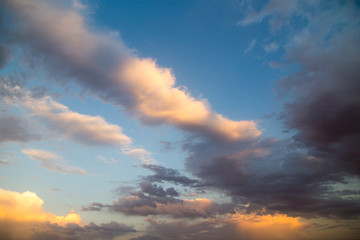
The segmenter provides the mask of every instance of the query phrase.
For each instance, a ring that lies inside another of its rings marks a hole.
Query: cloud
[[[64,136],[85,144],[92,145],[128,146],[131,142],[131,138],[124,134],[120,126],[106,122],[102,117],[86,115],[71,111],[67,106],[55,101],[49,96],[40,96],[34,97],[32,92],[25,89],[15,83],[4,82],[1,86],[3,100],[8,104],[27,108],[35,115],[46,121],[51,125],[52,131],[56,130]],[[10,138],[10,137],[21,140],[25,140],[26,130],[21,124],[20,120],[15,121],[13,116],[13,122],[9,121],[5,121],[4,125],[0,129],[0,131],[4,131],[4,137]],[[16,125],[12,127],[5,128],[8,124]],[[21,138],[22,132],[24,136]]]
[[[142,194],[137,194],[139,195],[128,196],[120,198],[119,200],[114,202],[112,206],[110,207],[110,211],[116,212],[120,212],[129,215],[138,215],[142,216],[155,215],[165,215],[177,218],[196,218],[200,217],[204,218],[211,217],[213,213],[213,209],[215,205],[211,200],[204,198],[205,199],[183,200],[166,197],[150,196],[146,196]]]
[[[245,54],[252,50],[256,44],[257,40],[255,39],[253,39],[249,44],[248,49],[247,47],[244,51]]]
[[[275,52],[278,50],[279,46],[276,42],[271,42],[273,43],[270,43],[266,45],[264,45],[264,49],[266,53]]]
[[[132,192],[128,195],[120,198],[116,201],[113,201],[112,204],[105,204],[94,202],[87,206],[82,206],[82,211],[100,211],[105,208],[112,212],[122,213],[127,215],[148,216],[148,215],[169,216],[177,218],[206,218],[218,213],[224,213],[226,207],[218,204],[206,198],[188,199],[178,199],[173,197],[180,195],[172,187],[165,190],[160,186],[150,184],[146,182],[142,182],[140,185],[141,189],[140,191]]]
[[[158,186],[149,182],[145,181],[144,181],[140,183],[140,185],[141,191],[150,195],[158,196],[162,197],[169,196],[175,197],[180,195],[179,194],[173,187],[165,189],[161,186]]]
[[[234,214],[193,222],[189,222],[181,220],[167,221],[161,221],[151,218],[146,219],[150,225],[147,233],[149,237],[152,236],[165,240],[172,239],[192,239],[196,240],[209,239],[247,239],[252,240],[295,239],[299,240],[304,238],[304,234],[300,232],[305,228],[306,224],[300,223],[298,219],[289,217],[285,215],[267,215],[245,214],[236,213],[238,214]]]
[[[296,1],[289,3],[288,7],[278,10],[280,1],[271,1],[263,9],[261,14],[251,20],[247,18],[248,23],[262,20],[265,16],[269,16],[269,21],[279,13],[285,22],[294,15],[308,19],[288,36],[289,41],[285,46],[287,62],[298,64],[300,69],[281,79],[277,84],[278,95],[287,94],[290,100],[281,115],[287,127],[295,132],[295,136],[286,140],[266,139],[244,143],[238,142],[219,144],[210,140],[201,142],[189,140],[184,141],[183,149],[189,153],[185,163],[187,170],[200,179],[203,186],[221,189],[227,193],[235,204],[250,204],[245,210],[249,212],[265,208],[269,212],[278,212],[306,218],[327,217],[343,219],[357,219],[360,215],[358,188],[354,191],[344,191],[359,179],[359,149],[356,144],[359,139],[359,86],[358,81],[360,74],[358,64],[360,60],[358,54],[360,35],[358,29],[360,25],[359,9],[354,2],[332,2],[326,7],[319,2],[295,7]],[[341,187],[343,195],[333,190]],[[305,14],[305,7],[312,10]]]
[[[360,27],[359,8],[353,1],[341,2],[332,2],[330,9],[324,10],[319,14],[312,17],[308,26],[293,36],[287,46],[289,58],[301,66],[301,70],[285,77],[276,84],[280,93],[292,93],[293,101],[289,102],[285,107],[286,116],[285,123],[288,128],[298,130],[294,140],[308,149],[311,154],[333,165],[337,169],[360,175],[360,165],[358,159],[360,155],[359,149],[356,145],[360,138],[360,128],[358,123],[360,119],[360,103],[358,94],[360,87],[358,80],[360,76],[359,66],[360,58],[356,52],[360,51],[360,47],[357,43],[360,39],[360,33],[356,30]],[[338,23],[343,25],[339,29],[333,30]]]
[[[270,30],[272,31],[280,29],[284,25],[290,24],[287,21],[290,16],[299,9],[299,0],[289,0],[291,1],[283,0],[271,0],[259,11],[255,11],[250,4],[249,10],[246,15],[244,19],[237,23],[244,26],[251,24],[262,22],[266,17],[270,17],[269,23],[271,27]]]
[[[39,162],[43,168],[49,169],[49,170],[61,173],[82,174],[87,174],[86,171],[85,171],[78,167],[74,166],[69,166],[66,161],[63,160],[62,157],[54,153],[42,150],[34,149],[23,149],[22,152],[28,156],[30,158]]]
[[[0,43],[0,69],[6,66],[7,63],[10,59],[10,51],[7,46],[4,45]]]
[[[49,97],[45,97],[41,99],[35,99],[27,98],[23,104],[33,112],[53,125],[67,137],[89,145],[106,145],[119,146],[131,144],[131,138],[122,133],[122,129],[117,125],[108,123],[101,116],[90,116],[71,111],[66,106],[54,101]]]
[[[151,157],[152,153],[141,148],[123,148],[122,151],[123,154],[136,158],[140,159],[144,165],[145,164],[156,163],[156,160]]]
[[[34,140],[40,140],[40,136],[35,135],[37,134],[32,133],[25,119],[21,118],[21,117],[10,114],[3,114],[1,115],[0,116],[0,143],[5,142],[28,142]]]
[[[181,184],[185,186],[190,186],[198,184],[198,180],[192,179],[189,178],[180,174],[177,170],[157,165],[151,164],[143,164],[143,167],[152,171],[156,174],[144,177],[145,179],[150,181],[153,182],[161,182],[165,181],[170,182],[177,184]]]
[[[34,193],[28,191],[21,193],[0,189],[0,210],[1,208],[0,218],[2,221],[29,222],[43,222],[47,221],[51,223],[56,223],[60,225],[64,225],[68,223],[72,223],[81,224],[81,220],[80,215],[72,211],[65,216],[57,216],[51,213],[45,212],[43,210],[43,203],[45,202]]]
[[[151,125],[156,124],[166,124],[177,127],[197,136],[229,141],[241,141],[258,138],[261,134],[254,121],[234,121],[210,110],[209,105],[206,100],[194,98],[185,90],[175,86],[175,78],[170,69],[159,67],[153,59],[140,59],[130,54],[128,50],[119,39],[115,39],[111,34],[96,32],[86,25],[86,19],[74,10],[64,8],[39,1],[26,2],[20,1],[5,1],[4,7],[9,11],[10,18],[6,22],[12,23],[10,30],[8,25],[4,26],[8,35],[16,39],[16,43],[29,47],[32,51],[32,56],[26,56],[36,63],[41,58],[47,60],[42,63],[52,75],[49,79],[57,79],[62,82],[75,80],[82,87],[104,101],[123,106],[127,111],[138,118],[142,123]],[[16,32],[11,31],[15,25],[17,30]]]
[[[57,216],[48,212],[44,212],[43,207],[44,201],[34,193],[28,191],[21,193],[0,189],[0,232],[2,239],[7,240],[15,239],[24,240],[58,239],[61,240],[82,240],[89,239],[93,240],[98,239],[113,239],[113,237],[122,235],[136,231],[133,228],[124,224],[113,222],[105,223],[98,225],[91,223],[87,225],[82,225],[80,215],[72,211],[65,216]]]

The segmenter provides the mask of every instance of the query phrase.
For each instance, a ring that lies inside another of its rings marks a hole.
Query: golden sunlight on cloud
[[[134,109],[141,119],[155,123],[164,121],[171,125],[194,131],[199,131],[228,140],[238,140],[253,139],[257,138],[261,135],[261,131],[257,129],[255,121],[234,121],[226,118],[221,115],[211,111],[209,104],[206,99],[196,99],[185,89],[179,87],[175,87],[175,77],[172,73],[171,69],[159,67],[153,59],[141,59],[135,58],[125,63],[116,74],[118,78],[122,80],[126,88],[134,98]]]
[[[242,235],[247,235],[251,239],[285,239],[301,239],[300,235],[305,233],[302,230],[309,224],[300,222],[298,217],[290,217],[285,214],[276,214],[272,215],[268,214],[264,215],[260,215],[256,213],[245,214],[237,213],[229,216],[230,222],[235,223],[237,227],[237,231]]]
[[[60,225],[64,225],[68,223],[74,223],[79,224],[81,223],[81,219],[80,215],[72,211],[65,216],[57,216],[52,213],[44,212],[43,207],[44,201],[40,198],[34,193],[28,191],[21,193],[0,189],[0,221],[19,222],[45,222],[56,223]]]

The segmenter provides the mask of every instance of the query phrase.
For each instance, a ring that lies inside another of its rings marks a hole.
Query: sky
[[[126,0],[117,1],[81,0],[50,1],[40,0],[0,0],[0,235],[2,239],[38,240],[45,239],[74,240],[158,240],[179,239],[316,240],[356,240],[360,234],[360,57],[360,6],[358,1],[294,0],[253,1],[249,0],[195,0],[191,1],[169,0],[152,1]]]

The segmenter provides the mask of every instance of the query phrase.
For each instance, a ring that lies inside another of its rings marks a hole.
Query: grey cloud
[[[275,139],[244,143],[220,144],[210,141],[197,142],[191,141],[184,142],[183,149],[187,151],[186,169],[202,180],[205,185],[225,190],[235,203],[251,204],[244,210],[251,211],[265,207],[270,211],[279,211],[293,216],[312,217],[358,218],[360,214],[359,196],[354,195],[350,197],[342,196],[331,188],[338,185],[345,188],[351,185],[349,178],[359,179],[360,167],[359,163],[360,151],[357,143],[360,141],[360,83],[360,59],[359,55],[360,27],[359,8],[353,1],[339,2],[326,2],[332,6],[324,9],[322,3],[311,6],[313,14],[305,17],[311,19],[302,30],[289,37],[290,41],[286,46],[288,63],[300,64],[300,69],[279,81],[276,86],[279,94],[289,94],[291,99],[280,116],[287,128],[296,132],[295,136],[283,141]],[[300,8],[295,10],[285,10],[289,17],[304,10]],[[264,7],[263,17],[276,11]],[[333,29],[340,24],[339,28]],[[280,1],[269,1],[273,3]]]
[[[0,69],[4,67],[5,67],[6,63],[9,61],[10,57],[11,56],[10,51],[5,45],[1,44],[0,45]]]
[[[347,178],[350,173],[339,171],[337,164],[331,160],[321,161],[305,154],[297,149],[291,149],[291,144],[283,141],[261,143],[253,150],[246,149],[237,153],[230,154],[232,149],[217,149],[229,153],[210,156],[203,161],[199,161],[200,157],[204,158],[203,149],[216,148],[212,143],[188,146],[191,153],[186,162],[186,168],[201,179],[206,186],[225,190],[232,198],[234,203],[251,205],[243,210],[251,211],[261,209],[265,207],[270,211],[279,211],[294,216],[300,216],[308,218],[321,216],[326,217],[353,218],[360,216],[360,206],[358,197],[345,199],[332,190],[331,186],[337,183],[348,184]],[[260,149],[269,151],[268,155],[262,155]]]
[[[150,195],[158,196],[160,197],[171,196],[176,197],[174,196],[179,196],[179,193],[172,187],[165,189],[161,186],[158,186],[149,182],[145,181],[144,181],[140,183],[140,185],[141,191]]]
[[[134,228],[130,226],[112,221],[112,222],[102,224],[98,225],[92,222],[87,225],[81,226],[73,223],[62,226],[57,224],[45,223],[7,223],[7,227],[0,226],[0,231],[4,240],[10,240],[15,239],[15,235],[17,240],[46,240],[50,239],[59,240],[97,240],[95,239],[111,240],[115,237],[122,236],[127,234],[137,232]],[[18,231],[21,229],[20,233],[23,232],[25,233],[20,236]]]
[[[201,240],[207,240],[226,239],[230,240],[241,239],[245,237],[244,239],[250,239],[249,236],[239,236],[239,232],[234,224],[223,224],[220,222],[208,220],[208,221],[197,222],[192,224],[184,221],[167,221],[165,222],[157,221],[154,219],[147,219],[150,225],[147,231],[152,234],[157,235],[160,239],[165,240],[178,239]]]
[[[139,237],[133,238],[129,239],[131,240],[162,240],[164,239],[158,236],[150,235],[144,235]]]
[[[177,147],[173,146],[176,144],[168,141],[161,141],[157,143],[161,144],[161,151],[170,151],[175,149]]]
[[[216,214],[233,213],[236,206],[231,203],[226,203],[220,204],[207,199],[192,199],[194,200],[175,198],[181,194],[172,187],[164,189],[163,187],[148,181],[143,181],[139,183],[140,190],[130,192],[126,195],[121,197],[116,201],[111,204],[105,204],[94,202],[89,205],[82,208],[83,211],[100,211],[105,208],[112,212],[122,213],[127,215],[150,216],[148,215],[159,216],[170,216],[176,218],[205,218],[215,216]]]
[[[152,171],[156,174],[144,177],[143,178],[152,182],[161,182],[165,181],[170,182],[177,184],[181,184],[185,186],[188,186],[195,185],[200,182],[197,181],[199,180],[191,179],[189,178],[180,174],[178,170],[163,167],[158,165],[148,164],[144,164],[143,167]]]
[[[360,151],[356,143],[360,141],[360,99],[359,95],[360,89],[360,58],[358,53],[360,49],[358,42],[360,41],[360,34],[358,30],[360,26],[359,9],[354,2],[348,1],[342,4],[337,2],[333,3],[333,10],[323,13],[322,17],[313,17],[317,24],[311,23],[308,27],[317,30],[318,26],[328,26],[320,32],[316,41],[310,36],[300,32],[295,38],[303,39],[301,43],[293,42],[288,46],[288,53],[291,60],[301,65],[301,70],[282,79],[277,85],[279,92],[289,92],[294,95],[294,100],[285,106],[286,116],[284,120],[287,127],[298,131],[294,138],[294,140],[308,149],[313,155],[334,163],[338,169],[356,174],[360,174],[360,164],[358,160],[360,156]],[[334,32],[332,28],[339,22],[345,25]],[[324,51],[322,46],[331,46],[331,51]],[[328,34],[333,34],[329,40]]]
[[[34,140],[40,140],[40,136],[37,135],[33,133],[32,132],[26,120],[21,117],[15,115],[7,114],[2,114],[4,115],[0,115],[0,143],[5,142],[28,142]]]
[[[83,206],[82,209],[82,211],[100,211],[104,208],[109,206],[110,205],[105,205],[101,203],[95,202],[91,203],[91,204],[87,206]]]

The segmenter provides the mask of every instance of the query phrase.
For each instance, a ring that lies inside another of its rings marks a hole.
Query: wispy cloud
[[[78,167],[74,166],[69,166],[65,160],[60,156],[54,153],[48,151],[36,149],[23,149],[22,152],[28,156],[30,158],[39,162],[41,166],[52,171],[55,171],[61,173],[81,174],[88,174],[84,170]]]
[[[275,52],[278,50],[279,46],[276,42],[272,42],[272,43],[267,44],[263,46],[266,53]]]
[[[106,122],[101,116],[92,116],[78,113],[70,110],[67,106],[55,101],[50,96],[33,97],[31,92],[16,84],[12,86],[4,82],[1,87],[4,102],[14,106],[25,107],[31,111],[36,116],[44,120],[51,125],[52,130],[57,132],[63,136],[85,144],[94,145],[127,146],[131,144],[131,138],[124,134],[120,126]],[[4,124],[1,125],[0,129],[4,134],[1,136],[5,138],[9,135],[18,140],[25,141],[31,136],[23,126],[24,124],[18,118],[1,116],[4,120]]]
[[[244,51],[245,54],[249,52],[255,47],[257,41],[258,40],[254,39],[249,43],[249,45]]]
[[[143,164],[153,164],[157,162],[156,160],[152,158],[152,153],[142,148],[123,148],[122,151],[123,154],[136,158],[140,159],[141,160]]]

